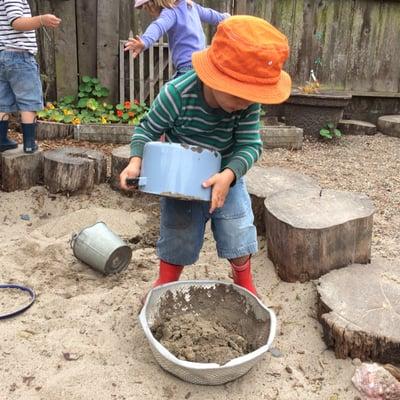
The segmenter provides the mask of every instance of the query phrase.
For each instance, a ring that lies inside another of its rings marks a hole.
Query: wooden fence
[[[126,40],[120,40],[119,61],[119,78],[120,82],[119,89],[119,102],[122,103],[128,99],[132,102],[134,99],[151,104],[164,82],[172,78],[174,71],[168,44],[161,38],[157,44],[142,52],[134,59],[132,53],[124,50]],[[130,32],[130,37],[134,36]]]
[[[314,69],[319,79],[325,86],[358,94],[400,97],[400,1],[377,0],[198,0],[201,4],[221,11],[239,14],[246,13],[262,17],[276,26],[288,36],[291,48],[291,55],[286,67],[297,86],[308,78],[310,69]],[[119,73],[119,42],[128,38],[130,29],[136,34],[142,32],[150,21],[142,12],[133,9],[133,0],[29,0],[34,14],[50,12],[62,18],[61,27],[55,31],[48,30],[48,35],[41,29],[38,36],[40,49],[39,56],[47,98],[51,99],[77,93],[78,77],[85,75],[96,76],[111,90],[110,101],[119,101],[120,78]],[[208,38],[212,36],[214,28],[206,26],[205,31]]]

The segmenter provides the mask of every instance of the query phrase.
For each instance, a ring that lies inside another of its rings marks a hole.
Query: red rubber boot
[[[159,276],[157,280],[154,282],[152,287],[156,287],[161,285],[167,283],[179,280],[181,274],[183,269],[183,266],[167,263],[166,261],[160,260],[159,272]]]
[[[251,257],[249,257],[246,262],[242,265],[238,266],[231,262],[230,262],[232,269],[233,279],[234,283],[240,286],[245,288],[251,292],[258,297],[258,294],[254,285],[251,270]]]

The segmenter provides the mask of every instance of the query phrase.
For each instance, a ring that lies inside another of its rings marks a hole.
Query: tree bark
[[[44,153],[44,182],[48,189],[52,193],[90,193],[94,185],[104,182],[106,177],[106,160],[103,154],[97,151],[84,148],[66,147],[50,151]]]

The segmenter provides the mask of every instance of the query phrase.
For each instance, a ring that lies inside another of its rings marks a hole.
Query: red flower
[[[130,109],[131,105],[130,101],[125,101],[124,104],[125,109]]]
[[[117,110],[116,112],[118,117],[122,118],[121,117],[123,116],[123,112],[121,110]]]
[[[134,101],[134,104],[139,105],[140,103],[136,98]]]

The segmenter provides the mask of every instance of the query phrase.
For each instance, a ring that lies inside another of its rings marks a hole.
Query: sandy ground
[[[350,360],[337,360],[322,340],[322,329],[316,318],[316,294],[314,283],[287,283],[280,281],[266,255],[264,238],[259,238],[260,250],[253,260],[255,282],[266,305],[274,309],[278,317],[278,330],[274,345],[274,356],[268,353],[260,363],[240,379],[218,387],[196,386],[182,381],[161,369],[153,357],[137,318],[142,294],[148,289],[157,272],[157,260],[154,246],[158,232],[158,199],[138,194],[133,197],[124,196],[103,184],[96,188],[91,195],[65,196],[49,196],[45,188],[35,187],[25,191],[10,193],[0,192],[0,282],[18,282],[34,288],[38,298],[29,310],[17,317],[0,321],[0,400],[67,400],[189,399],[202,400],[206,399],[355,400],[359,395],[351,383],[355,367]],[[371,195],[378,210],[374,227],[373,254],[400,260],[399,238],[398,177],[400,154],[400,141],[380,136],[375,138],[344,138],[340,145],[323,145],[309,144],[300,153],[283,150],[265,151],[261,164],[290,166],[317,178],[323,186],[362,191]],[[101,219],[125,240],[132,239],[133,257],[127,269],[119,274],[105,277],[73,257],[69,242],[71,234]],[[196,265],[185,269],[183,279],[209,279],[230,280],[227,262],[217,258],[212,237],[208,231],[200,259]],[[0,297],[0,309],[6,302],[3,293]],[[333,171],[329,169],[330,161],[338,167]],[[20,217],[25,214],[29,216],[29,221]],[[381,148],[384,154],[376,154]]]

